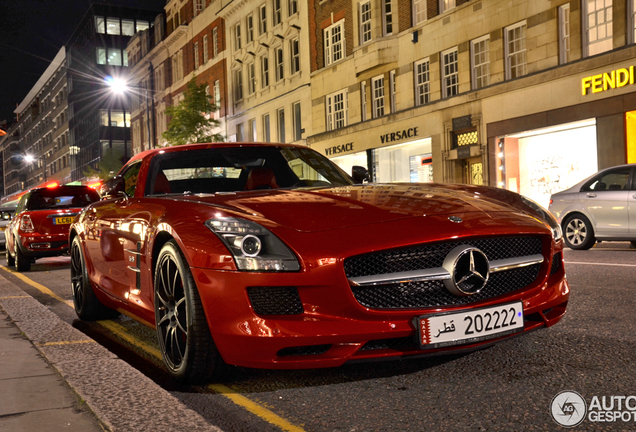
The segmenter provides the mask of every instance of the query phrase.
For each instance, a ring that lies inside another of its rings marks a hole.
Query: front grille
[[[331,348],[331,344],[327,344],[323,345],[304,346],[294,347],[290,347],[284,348],[278,351],[277,355],[282,357],[285,356],[295,356],[318,355],[323,354]]]
[[[534,282],[539,275],[541,264],[535,264],[529,266],[491,273],[487,284],[478,294],[462,297],[450,293],[441,280],[405,282],[371,286],[351,286],[352,291],[357,301],[363,306],[373,309],[417,309],[435,307],[463,305],[477,302],[508,294],[526,287]],[[470,245],[483,251],[490,261],[540,254],[542,250],[542,241],[540,237],[503,237],[495,238],[461,240],[422,245],[406,248],[385,251],[352,257],[345,260],[344,266],[347,277],[371,276],[441,267],[448,253],[458,245]]]
[[[417,345],[416,337],[410,336],[409,337],[374,340],[369,341],[359,350],[363,351],[367,350],[371,350],[390,349],[403,351],[415,348]]]
[[[377,275],[441,267],[447,254],[454,248],[460,245],[471,245],[483,251],[490,261],[536,254],[542,254],[542,242],[540,237],[502,237],[494,238],[459,240],[421,245],[406,248],[384,251],[347,258],[344,263],[345,272],[348,278],[372,275]]]
[[[559,254],[554,255],[550,271],[550,276],[551,276],[555,274],[560,270],[561,266],[561,262],[562,258],[561,257],[561,253],[557,253]]]
[[[413,282],[361,287],[352,287],[353,294],[358,302],[363,306],[374,309],[396,309],[421,308],[463,305],[473,303],[507,294],[528,286],[537,278],[541,264],[534,265],[491,274],[487,284],[479,293],[470,296],[458,297],[449,292],[442,281],[431,281]]]
[[[247,290],[249,299],[255,312],[260,315],[292,315],[305,313],[300,299],[298,291],[296,287],[249,287]]]

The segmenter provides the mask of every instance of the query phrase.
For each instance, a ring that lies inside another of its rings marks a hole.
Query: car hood
[[[446,214],[451,215],[480,212],[486,217],[494,213],[517,211],[508,204],[486,196],[479,192],[480,188],[452,185],[375,184],[331,188],[281,189],[208,195],[194,195],[178,197],[171,196],[167,198],[196,202],[209,205],[261,223],[278,225],[298,231],[311,232],[325,231],[352,226],[368,225],[414,217],[420,217]]]

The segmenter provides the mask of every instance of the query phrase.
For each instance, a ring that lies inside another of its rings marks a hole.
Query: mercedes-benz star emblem
[[[463,221],[464,220],[460,217],[456,216],[449,216],[448,218],[451,222],[458,223],[462,223]]]
[[[443,268],[448,271],[451,277],[444,280],[445,287],[453,294],[460,296],[467,296],[477,294],[484,288],[489,278],[490,266],[489,262],[485,254],[480,250],[474,247],[467,245],[462,245],[456,247],[447,255],[443,264]]]

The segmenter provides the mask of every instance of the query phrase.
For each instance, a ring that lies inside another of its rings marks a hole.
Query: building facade
[[[18,121],[10,127],[2,145],[4,184],[3,196],[8,196],[30,188],[54,181],[61,184],[70,181],[69,132],[69,118],[67,97],[68,93],[67,80],[66,51],[63,46],[46,70],[14,112]]]
[[[315,11],[315,19],[311,20],[312,72],[311,80],[313,133],[307,143],[349,171],[354,164],[368,167],[375,182],[428,181],[494,185],[519,192],[547,205],[550,193],[567,188],[604,167],[635,161],[633,112],[636,108],[633,77],[635,30],[635,0],[511,0],[352,0],[310,1],[310,9]]]
[[[154,28],[136,35],[129,43],[127,49],[131,67],[128,79],[132,96],[131,116],[132,122],[132,150],[133,154],[147,149],[165,145],[162,135],[167,129],[169,119],[166,115],[167,106],[176,105],[181,101],[189,81],[194,77],[199,85],[205,84],[218,110],[207,114],[220,121],[220,126],[211,132],[226,135],[225,117],[227,113],[225,39],[224,21],[218,14],[220,7],[220,1],[200,0],[169,0],[165,7],[165,13],[156,19]],[[165,15],[166,26],[162,24]],[[158,30],[165,28],[165,32]]]

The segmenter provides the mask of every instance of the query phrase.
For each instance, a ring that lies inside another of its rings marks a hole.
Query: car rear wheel
[[[579,250],[586,250],[592,247],[596,241],[591,223],[588,218],[580,214],[572,215],[567,218],[564,224],[564,239],[567,246],[572,249]]]
[[[158,339],[164,362],[169,372],[176,381],[187,383],[201,383],[220,373],[224,363],[212,339],[200,298],[190,270],[184,257],[174,241],[169,241],[164,245],[159,254],[155,271],[155,316]]]
[[[91,321],[114,318],[120,314],[116,311],[107,307],[101,303],[95,294],[89,280],[84,258],[81,247],[80,239],[76,236],[72,242],[71,251],[71,284],[74,306],[77,316],[81,319],[87,321]]]
[[[8,244],[5,246],[6,262],[7,266],[11,267],[15,265],[15,258],[11,255]]]
[[[15,248],[15,267],[18,272],[25,272],[31,270],[31,259],[23,254],[19,246],[18,240],[16,238],[14,242]]]

